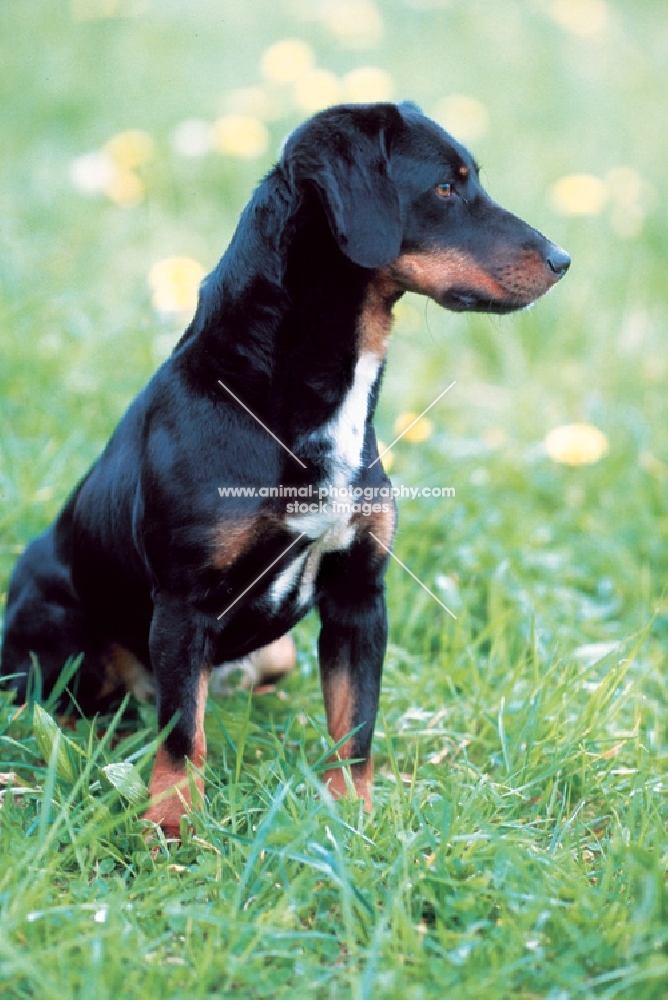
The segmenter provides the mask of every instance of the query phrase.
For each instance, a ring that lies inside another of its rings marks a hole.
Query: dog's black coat
[[[284,634],[315,602],[321,617],[320,659],[330,731],[336,740],[361,724],[344,755],[368,762],[356,765],[360,792],[369,800],[370,751],[387,631],[383,579],[388,554],[367,531],[391,544],[394,511],[308,531],[221,619],[217,617],[300,533],[299,518],[286,519],[284,499],[220,499],[217,486],[323,485],[342,475],[349,485],[381,487],[387,481],[379,461],[372,423],[392,305],[406,289],[427,293],[446,308],[504,312],[523,307],[547,290],[568,269],[569,257],[533,229],[493,203],[480,187],[477,167],[468,152],[412,104],[335,107],[316,116],[290,135],[278,164],[256,190],[220,263],[203,284],[195,318],[172,354],[127,411],[100,458],[76,488],[53,526],[29,545],[16,566],[8,593],[2,667],[23,700],[32,659],[39,661],[44,694],[52,688],[67,658],[83,653],[82,665],[71,687],[78,704],[87,714],[101,709],[119,678],[128,679],[121,661],[142,663],[155,677],[160,726],[177,720],[165,742],[166,759],[177,774],[185,757],[194,758],[201,723],[202,677],[212,665],[236,658]],[[354,386],[359,358],[378,358],[378,373],[368,388],[361,452],[354,468],[343,467],[337,452],[337,415]],[[270,590],[290,562],[316,546],[313,594],[299,598],[299,577],[277,601]],[[307,466],[303,469],[231,395],[235,395]]]

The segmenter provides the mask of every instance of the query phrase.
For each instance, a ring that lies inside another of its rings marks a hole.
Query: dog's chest
[[[351,545],[355,534],[350,488],[361,466],[365,432],[370,396],[379,372],[380,360],[370,352],[360,356],[356,364],[353,381],[334,415],[327,424],[313,432],[312,440],[317,440],[325,455],[325,478],[318,483],[318,501],[300,505],[310,509],[287,514],[286,521],[291,530],[307,536],[310,540],[309,547],[282,569],[272,584],[270,595],[273,606],[278,606],[293,595],[301,605],[310,602],[321,558],[325,553],[344,550]]]
[[[365,428],[369,407],[370,395],[379,373],[380,359],[371,353],[364,353],[359,358],[356,364],[352,385],[344,397],[336,413],[323,430],[325,439],[331,441],[331,449],[329,453],[329,478],[335,487],[339,480],[341,486],[349,485],[352,478],[360,468]]]

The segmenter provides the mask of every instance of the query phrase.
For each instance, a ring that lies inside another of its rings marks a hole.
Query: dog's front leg
[[[160,825],[168,836],[179,837],[180,819],[193,805],[186,761],[190,760],[196,769],[201,770],[207,757],[204,729],[204,717],[210,672],[210,626],[205,618],[178,599],[159,594],[155,604],[149,639],[151,660],[156,682],[159,729],[170,728],[157,753],[150,785],[151,804],[145,814],[145,818]],[[195,773],[194,782],[200,797],[203,793],[203,778]]]
[[[372,808],[373,774],[371,746],[379,698],[382,668],[387,642],[387,616],[382,576],[367,577],[368,570],[349,557],[332,556],[330,560],[339,562],[337,569],[328,579],[319,602],[321,625],[319,644],[320,673],[329,733],[336,743],[353,730],[358,729],[338,750],[330,762],[355,760],[350,769],[353,784],[358,796],[363,798],[367,812]],[[331,793],[336,797],[346,794],[347,786],[342,766],[326,771],[325,780]]]

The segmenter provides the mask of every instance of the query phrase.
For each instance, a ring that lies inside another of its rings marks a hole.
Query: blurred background
[[[404,502],[397,551],[448,604],[484,621],[494,600],[523,607],[540,640],[602,651],[654,618],[651,654],[660,662],[668,633],[667,567],[666,330],[668,23],[663,2],[616,0],[275,0],[264,2],[144,0],[4,0],[0,9],[0,261],[0,532],[0,593],[19,549],[54,516],[68,491],[98,453],[127,404],[169,352],[191,315],[197,282],[219,259],[252,188],[275,160],[286,134],[310,113],[336,102],[411,98],[473,150],[490,194],[572,253],[572,270],[552,293],[527,313],[501,318],[447,314],[426,300],[408,296],[399,304],[378,423],[379,437],[387,444],[451,382],[458,384],[387,456],[396,483],[456,488],[455,498]],[[393,642],[431,644],[428,598],[394,565],[389,586],[401,618]]]

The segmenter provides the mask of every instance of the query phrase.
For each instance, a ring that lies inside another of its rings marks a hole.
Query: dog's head
[[[571,257],[527,224],[493,202],[481,186],[477,164],[467,150],[413,104],[344,105],[321,112],[299,127],[285,143],[281,164],[295,188],[315,187],[340,251],[358,266],[379,271],[400,291],[408,290],[428,295],[447,309],[504,313],[527,306],[554,285],[569,267]]]

